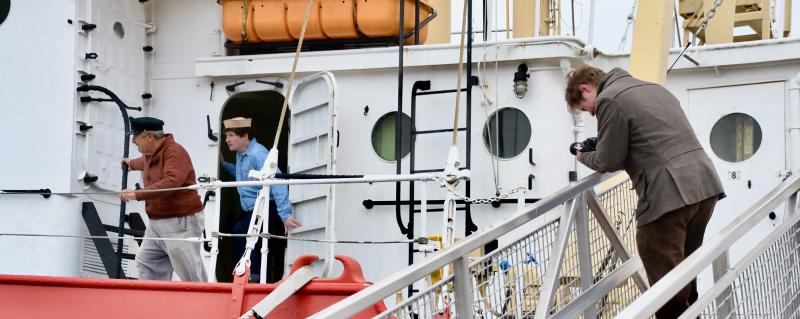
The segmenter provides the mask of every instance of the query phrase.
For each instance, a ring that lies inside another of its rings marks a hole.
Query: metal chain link
[[[721,5],[723,1],[724,0],[716,0],[713,7],[709,10],[704,19],[701,23],[699,27],[697,32],[695,32],[695,35],[700,34],[707,27],[709,20],[715,16],[716,12],[716,11]]]
[[[490,204],[499,201],[508,197],[511,195],[525,190],[525,187],[520,187],[514,188],[502,194],[489,198],[471,198],[455,191],[445,179],[441,177],[437,177],[433,179],[443,188],[447,189],[447,191],[451,193],[458,199],[470,204]]]

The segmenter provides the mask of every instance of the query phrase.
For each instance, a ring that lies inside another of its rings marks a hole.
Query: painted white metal
[[[555,299],[555,294],[559,284],[561,265],[564,259],[565,252],[576,216],[576,211],[579,205],[583,205],[583,196],[579,196],[568,201],[570,209],[563,211],[559,224],[558,232],[555,241],[553,245],[551,258],[548,263],[547,269],[550,270],[544,276],[543,283],[537,304],[536,311],[534,318],[539,319],[543,319],[547,317]]]
[[[785,88],[784,81],[767,83],[695,89],[689,91],[688,118],[706,152],[716,167],[728,197],[718,202],[706,231],[709,236],[716,233],[736,217],[736,213],[741,211],[741,207],[746,207],[765,195],[784,179],[778,173],[785,168],[785,144],[773,142],[785,140],[784,122]],[[734,113],[744,113],[754,118],[761,128],[761,144],[753,156],[736,164],[723,160],[713,151],[710,138],[713,127],[722,117]],[[730,257],[733,263],[774,229],[775,221],[782,220],[783,212],[781,208],[775,211],[777,217],[771,221],[765,214],[761,223],[740,241],[741,250],[736,249],[731,252]],[[701,289],[708,286],[710,278],[702,275],[699,282]]]
[[[787,108],[788,127],[789,135],[787,143],[788,167],[792,170],[793,174],[800,174],[800,73],[799,73],[788,81],[789,101]]]
[[[289,142],[289,169],[290,173],[309,174],[336,174],[336,147],[338,142],[336,83],[334,76],[328,72],[322,72],[307,77],[299,82],[291,98],[291,128]],[[294,214],[303,227],[289,230],[292,236],[300,238],[335,240],[335,184],[293,187],[290,193]],[[321,273],[324,278],[330,274],[334,265],[334,243],[322,244],[303,242],[291,246],[287,249],[286,260],[291,261],[303,254],[314,254],[320,256],[325,262]]]
[[[112,91],[123,101],[131,107],[143,107],[143,99],[141,95],[145,93],[145,54],[142,48],[145,43],[145,27],[140,24],[144,19],[144,6],[138,2],[97,0],[78,0],[78,10],[75,24],[78,29],[85,25],[95,24],[96,28],[90,31],[79,31],[77,37],[76,56],[80,58],[76,66],[79,75],[90,74],[97,77],[90,84],[102,86]],[[77,158],[80,162],[74,175],[79,178],[84,174],[89,174],[99,177],[93,186],[105,190],[120,190],[121,178],[120,159],[122,155],[124,139],[124,121],[117,105],[112,102],[79,103],[76,107],[76,121],[94,127],[85,133],[85,138],[78,140],[87,144],[81,148],[85,152]],[[131,145],[130,158],[139,157],[135,146]],[[129,110],[129,116],[138,117],[145,113]],[[109,98],[97,92],[92,92],[91,96],[98,98]],[[128,180],[136,182],[138,174],[133,173]],[[88,54],[97,54],[95,59],[84,58]],[[82,185],[84,189],[88,189],[90,185]]]

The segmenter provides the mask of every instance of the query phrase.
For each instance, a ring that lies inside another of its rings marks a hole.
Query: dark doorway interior
[[[255,139],[271,151],[280,117],[281,107],[285,97],[276,91],[256,91],[236,94],[228,99],[223,108],[221,120],[237,117],[252,118],[253,134]],[[240,204],[237,190],[233,188],[222,188],[220,199],[220,219],[219,232],[230,233],[233,227],[243,214]],[[228,238],[221,238],[219,244],[219,253],[217,261],[216,274],[218,282],[231,282],[233,269],[240,256],[233,256],[233,248],[232,241]],[[288,110],[278,145],[279,155],[279,167],[283,172],[287,172],[287,161],[289,126],[289,115]],[[236,158],[234,152],[230,151],[225,141],[224,128],[220,121],[220,133],[219,150],[225,162],[235,163]],[[224,181],[234,181],[235,178],[220,168],[218,178]],[[258,269],[258,265],[251,265],[251,272]]]

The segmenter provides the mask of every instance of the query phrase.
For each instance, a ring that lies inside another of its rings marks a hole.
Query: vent
[[[109,278],[101,259],[91,239],[86,238],[83,240],[82,265],[82,277],[89,278]],[[126,259],[122,259],[122,268],[127,276],[132,277],[134,269],[133,265],[135,261]],[[131,246],[125,241],[123,245],[123,252],[127,253],[131,253]],[[116,241],[112,241],[112,246],[116,252],[117,246]]]

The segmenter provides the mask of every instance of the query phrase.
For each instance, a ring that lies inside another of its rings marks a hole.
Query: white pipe
[[[585,127],[585,124],[583,120],[582,112],[575,112],[567,105],[567,109],[572,116],[573,124],[572,130],[573,138],[574,142],[578,142],[580,139]],[[571,63],[565,59],[560,60],[560,64],[564,78],[566,78],[567,74],[572,70]],[[577,157],[573,157],[573,169],[577,174],[578,168],[578,164]]]
[[[798,174],[800,169],[800,73],[799,73],[789,81],[789,103],[787,112],[788,122],[788,137],[789,141],[787,151],[789,159],[788,165],[794,174]]]
[[[337,178],[315,179],[274,179],[259,181],[246,181],[228,182],[216,181],[208,183],[201,183],[189,186],[187,189],[226,188],[229,187],[264,186],[285,185],[303,185],[326,184],[343,184],[366,183],[386,182],[409,181],[434,181],[439,174],[418,174],[414,175],[368,175],[358,178]],[[461,170],[459,174],[468,174],[468,170]]]

